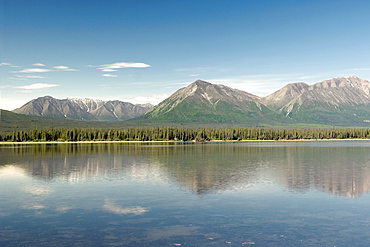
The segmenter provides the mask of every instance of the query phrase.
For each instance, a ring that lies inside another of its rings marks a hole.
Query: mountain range
[[[21,107],[12,111],[15,113],[29,115],[71,119],[78,120],[91,120],[110,121],[125,120],[137,117],[142,115],[154,106],[150,104],[134,104],[117,100],[111,101],[106,101],[83,98],[78,98],[56,99],[50,96],[45,96],[32,100]]]
[[[218,85],[199,80],[177,91],[156,106],[148,105],[138,105],[117,101],[104,101],[84,99],[72,99],[58,100],[48,96],[33,100],[12,112],[31,115],[76,119],[113,121],[130,119],[129,122],[160,124],[230,124],[248,126],[283,126],[289,124],[317,124],[343,126],[370,126],[370,82],[354,76],[329,79],[312,85],[304,83],[291,83],[265,97],[261,97],[222,85]]]

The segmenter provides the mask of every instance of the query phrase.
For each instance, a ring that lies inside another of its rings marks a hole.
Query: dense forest
[[[312,139],[370,139],[370,129],[282,129],[260,128],[227,128],[223,129],[211,128],[204,128],[194,129],[167,127],[150,127],[146,128],[108,129],[86,129],[80,128],[40,130],[37,129],[29,131],[15,131],[11,133],[0,133],[0,141],[12,142],[41,141],[59,141],[63,142],[78,141],[211,141],[209,140],[224,141],[257,140],[289,140]]]

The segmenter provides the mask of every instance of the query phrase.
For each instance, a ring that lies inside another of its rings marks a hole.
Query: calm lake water
[[[117,144],[64,144],[0,145],[0,246],[370,246],[370,141],[311,141],[305,142],[259,142],[215,143]]]

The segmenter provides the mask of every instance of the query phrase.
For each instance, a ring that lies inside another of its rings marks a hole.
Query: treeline
[[[40,130],[36,129],[31,131],[16,131],[9,133],[0,134],[0,141],[18,142],[35,141],[65,141],[69,142],[74,141],[202,141],[217,140],[221,141],[234,140],[288,140],[311,139],[370,139],[370,129],[281,129],[259,128],[228,128],[224,129],[210,128],[189,129],[185,128],[163,127],[152,127],[150,128],[138,128],[116,129],[107,130],[105,129],[84,129],[80,128],[66,129],[60,129]]]

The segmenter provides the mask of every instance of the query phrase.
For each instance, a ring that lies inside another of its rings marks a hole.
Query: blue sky
[[[81,97],[109,100],[116,99],[136,103],[158,103],[177,90],[199,79],[236,88],[261,96],[267,95],[291,82],[304,82],[311,84],[335,77],[354,75],[370,81],[370,20],[368,16],[370,1],[292,0],[255,0],[193,1],[159,0],[155,1],[133,0],[108,1],[0,0],[0,81],[1,98],[0,109],[14,109],[34,98],[50,95],[56,98]]]

